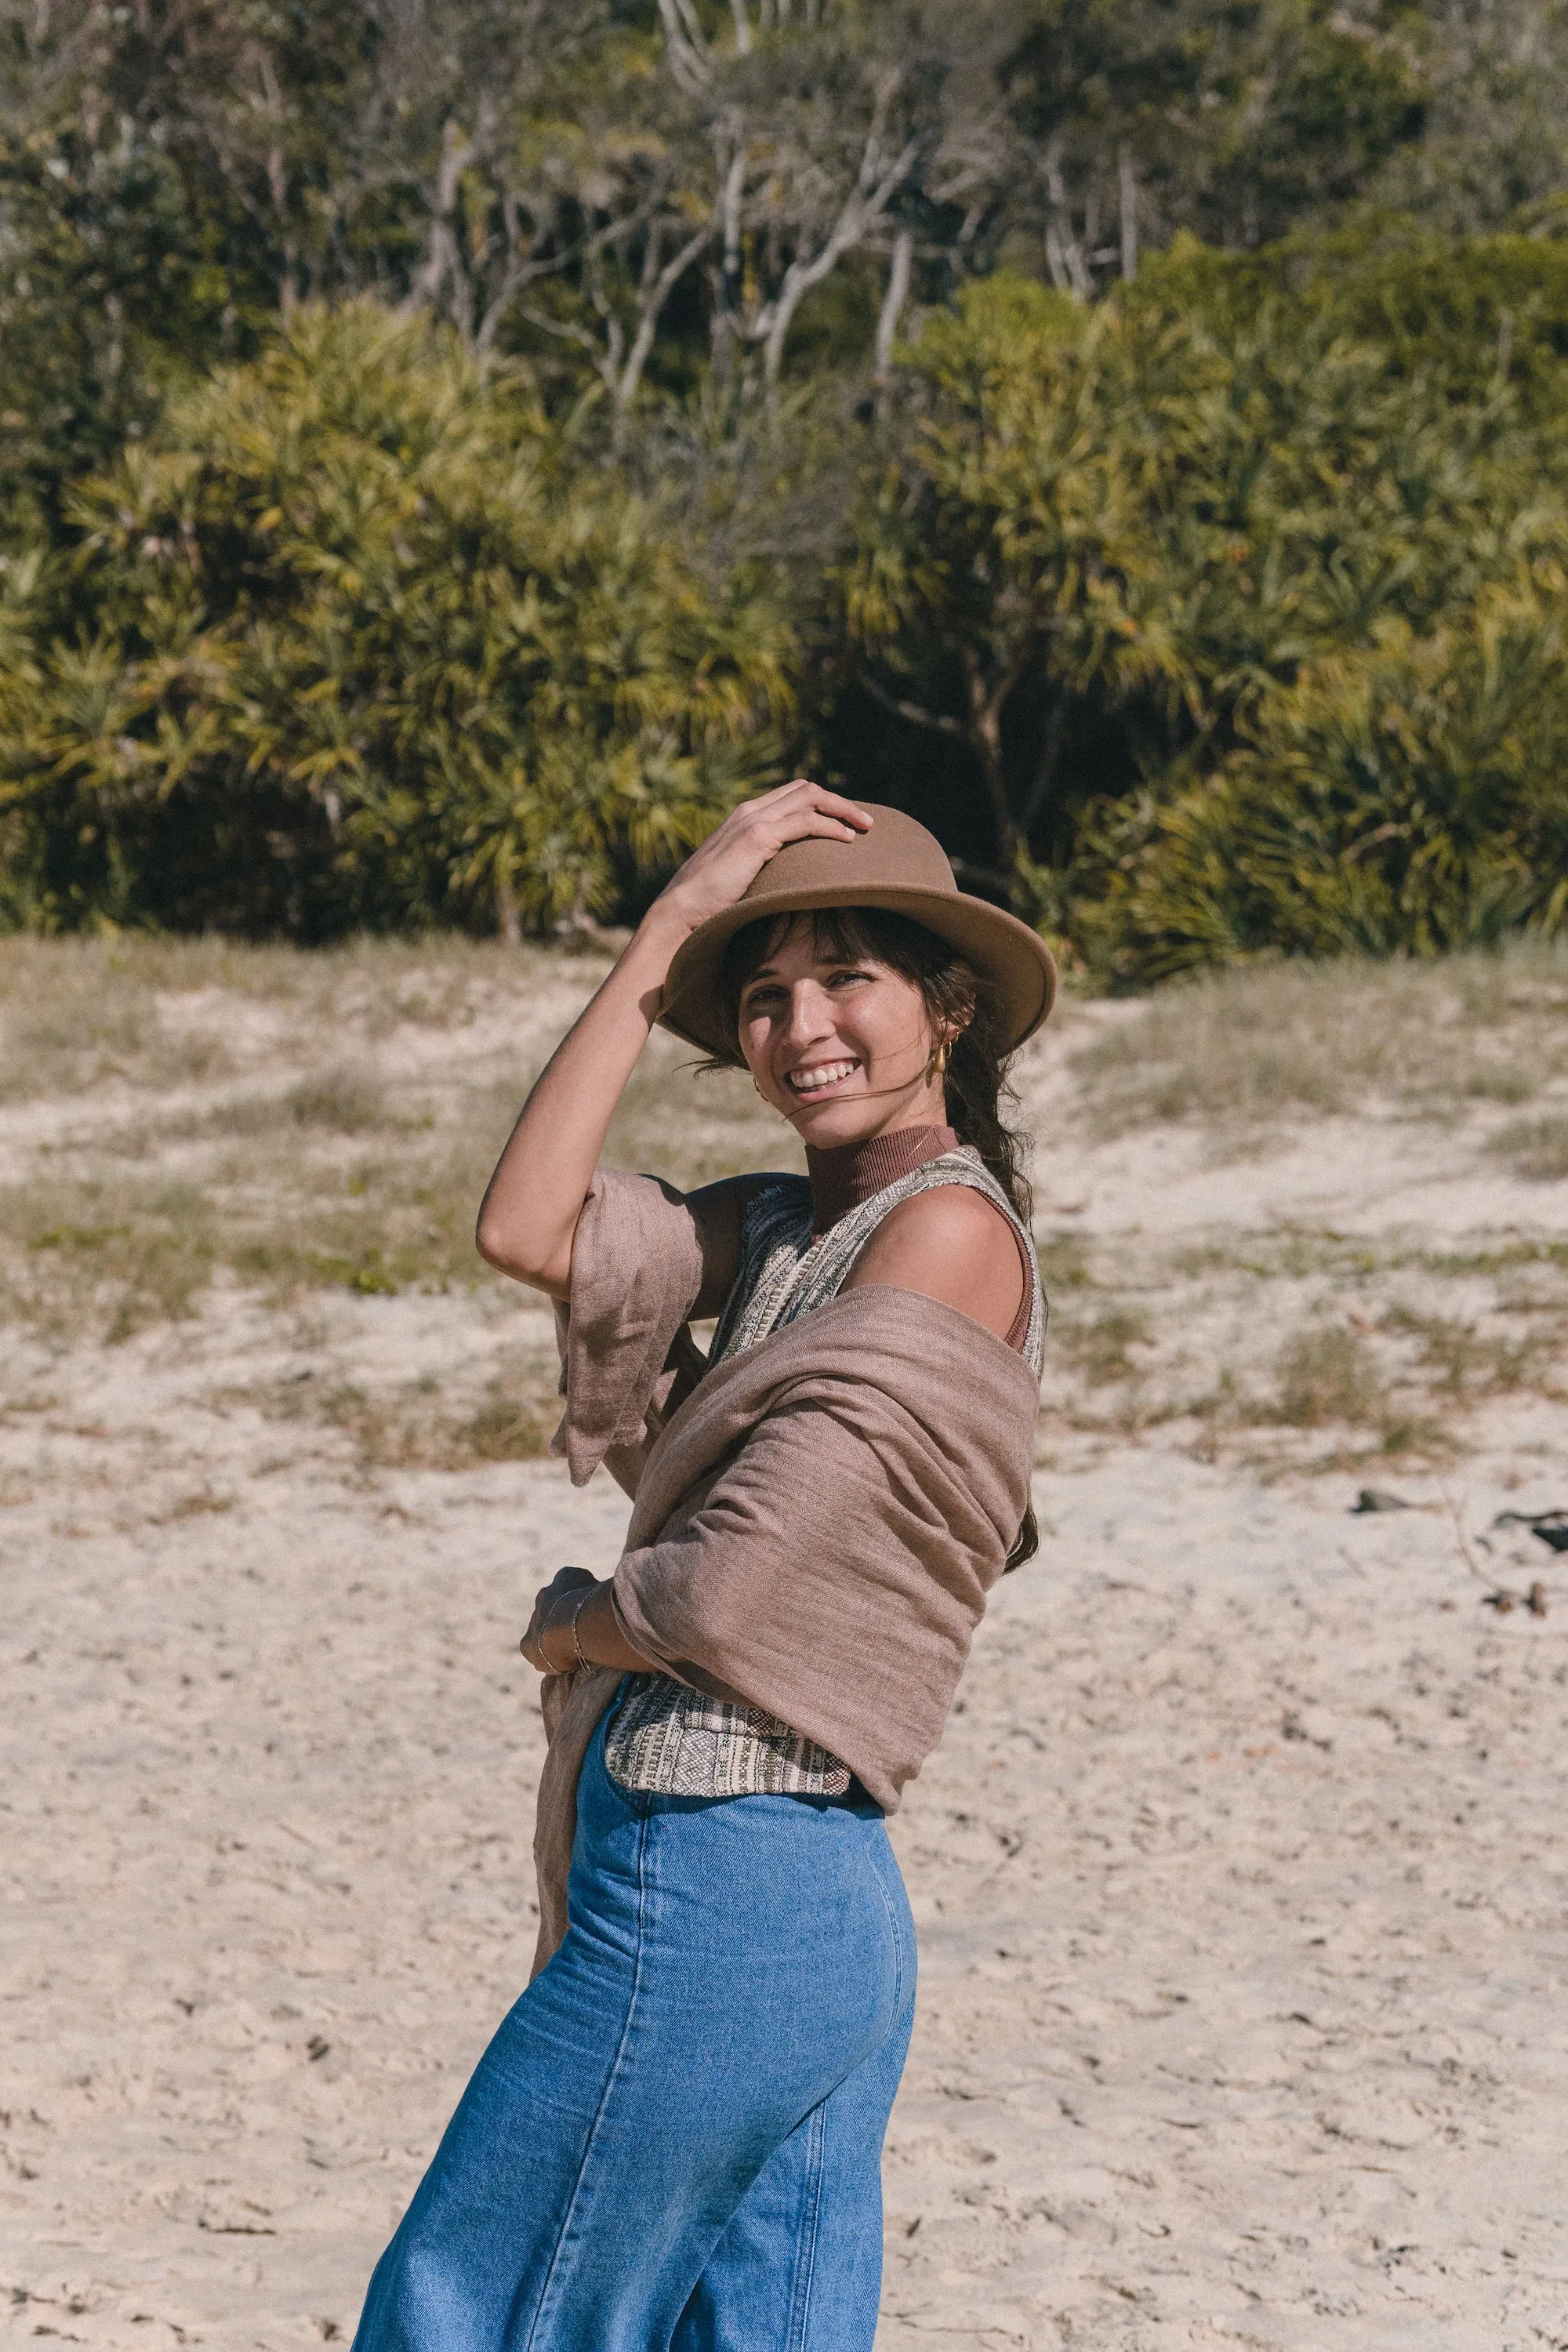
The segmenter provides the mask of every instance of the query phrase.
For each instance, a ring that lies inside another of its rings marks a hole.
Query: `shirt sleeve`
[[[701,1358],[685,1328],[703,1285],[702,1246],[696,1219],[683,1194],[656,1178],[601,1171],[596,1173],[579,1218],[574,1244],[569,1299],[555,1308],[565,1412],[550,1451],[566,1459],[574,1485],[584,1485],[603,1461],[631,1492],[642,1454],[657,1430],[677,1381],[700,1369]]]

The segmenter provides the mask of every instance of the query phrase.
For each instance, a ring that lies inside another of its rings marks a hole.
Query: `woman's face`
[[[934,1040],[922,995],[916,984],[871,957],[845,958],[819,953],[811,919],[796,917],[770,942],[763,960],[744,983],[738,1009],[738,1039],[762,1097],[788,1119],[805,1142],[824,1150],[855,1142],[906,1126],[943,1123],[947,1115],[942,1081],[930,1076]]]

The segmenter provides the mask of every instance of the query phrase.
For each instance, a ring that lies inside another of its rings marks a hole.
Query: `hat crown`
[[[787,843],[764,863],[742,894],[700,923],[678,948],[669,966],[658,1017],[663,1025],[721,1059],[733,1058],[737,1043],[722,1000],[721,971],[728,943],[750,924],[815,908],[859,908],[889,911],[920,924],[954,950],[994,992],[1002,1040],[1007,1051],[1036,1030],[1050,1010],[1056,985],[1055,962],[1039,935],[1011,914],[960,889],[942,845],[927,828],[902,811],[884,804],[859,803],[874,821],[868,832],[845,840],[813,836]]]
[[[958,895],[951,863],[932,833],[903,811],[882,804],[857,802],[874,820],[869,831],[846,841],[812,835],[785,844],[763,866],[737,902],[742,906],[753,898],[773,900],[786,894],[904,888]]]

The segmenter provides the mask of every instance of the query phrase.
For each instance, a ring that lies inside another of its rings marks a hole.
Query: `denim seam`
[[[637,1846],[637,1947],[631,1987],[620,2035],[586,2137],[576,2177],[541,2291],[522,2352],[532,2352],[582,2194],[583,2185],[613,2091],[620,2076],[640,1989],[646,1930],[647,1873],[646,1868],[649,1827],[648,1811],[640,1808]]]
[[[904,1956],[904,1937],[880,1871],[871,1863],[869,1867],[887,1914],[894,1954],[895,1969],[892,2023],[896,2024],[902,2009],[902,1990],[905,1962]]]
[[[784,2352],[805,2352],[815,2277],[815,2264],[820,2222],[828,2100],[825,2099],[814,2112],[812,2121],[813,2151],[808,2176],[808,2211],[803,2210],[796,2258],[796,2280]]]

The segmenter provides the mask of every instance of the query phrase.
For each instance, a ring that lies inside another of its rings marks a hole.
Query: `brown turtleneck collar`
[[[815,1235],[822,1235],[847,1212],[930,1160],[957,1148],[958,1138],[951,1127],[922,1124],[826,1150],[806,1146],[806,1158],[812,1193]]]

